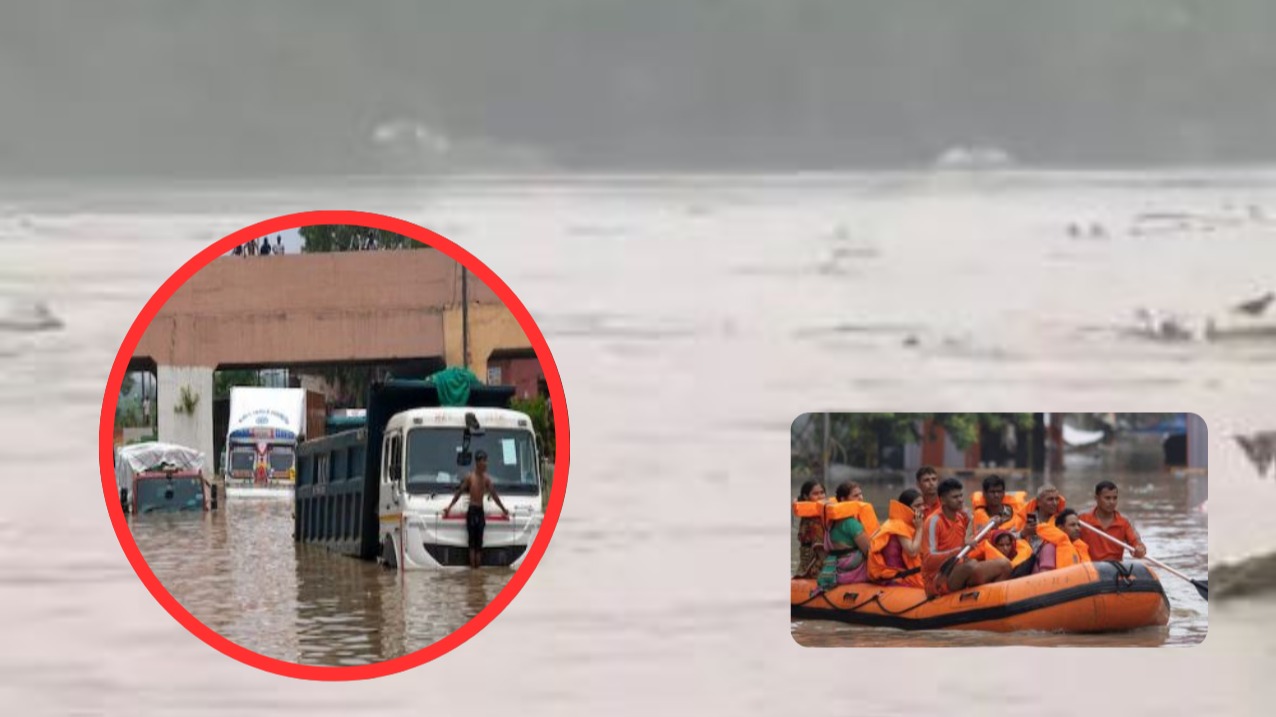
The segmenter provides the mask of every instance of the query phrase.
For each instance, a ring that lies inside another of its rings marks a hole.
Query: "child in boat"
[[[1010,561],[1012,571],[1028,561],[1034,552],[1026,540],[1016,538],[1015,534],[1007,528],[995,529],[990,537],[969,553],[970,558],[981,560],[985,560],[1004,557]],[[1012,572],[1011,577],[1018,577]]]
[[[878,583],[920,588],[924,586],[920,574],[921,560],[920,549],[922,524],[924,517],[924,501],[919,490],[910,488],[903,491],[897,499],[890,502],[887,519],[871,539],[868,561],[869,578]]]
[[[825,557],[824,548],[825,528],[821,517],[801,518],[798,527],[799,557],[797,573],[794,578],[814,578],[818,573]],[[824,487],[819,481],[809,480],[801,485],[797,501],[822,502],[826,496]]]

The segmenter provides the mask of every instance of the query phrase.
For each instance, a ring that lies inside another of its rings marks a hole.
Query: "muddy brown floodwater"
[[[414,652],[453,632],[481,611],[505,585],[514,572],[506,568],[408,572],[402,576],[377,564],[331,553],[320,547],[293,543],[291,502],[282,500],[229,500],[221,510],[195,514],[149,514],[131,518],[132,533],[146,561],[170,593],[199,620],[219,634],[248,649],[278,659],[305,664],[339,666],[379,662]]]

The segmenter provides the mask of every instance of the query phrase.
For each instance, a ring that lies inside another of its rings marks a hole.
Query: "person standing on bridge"
[[[274,253],[277,255],[285,255],[285,250],[282,241],[281,235],[276,235],[276,243],[274,249]]]
[[[487,453],[480,449],[475,455],[475,471],[466,476],[458,487],[451,502],[443,512],[443,519],[447,518],[450,510],[458,501],[462,494],[468,492],[469,501],[466,519],[470,562],[471,568],[476,569],[480,568],[486,518],[483,506],[484,495],[489,495],[508,519],[509,512],[501,501],[494,488],[491,478],[487,473]]]

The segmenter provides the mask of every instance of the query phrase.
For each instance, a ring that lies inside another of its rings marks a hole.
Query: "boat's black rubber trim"
[[[803,603],[791,606],[791,618],[834,620],[871,627],[889,627],[910,630],[933,630],[1007,618],[1085,598],[1108,594],[1139,593],[1157,593],[1168,603],[1162,586],[1141,563],[1123,564],[1109,561],[1094,564],[1100,578],[1085,584],[1042,594],[1001,606],[952,613],[926,618],[912,618],[904,616],[931,600],[926,600],[898,612],[884,615],[860,612],[862,607],[876,603],[880,609],[887,609],[880,603],[880,593],[875,592],[873,596],[850,607],[835,606],[825,593],[819,593]],[[833,609],[805,607],[820,598]],[[977,592],[977,588],[956,594]],[[857,593],[848,593],[854,599],[859,598]]]

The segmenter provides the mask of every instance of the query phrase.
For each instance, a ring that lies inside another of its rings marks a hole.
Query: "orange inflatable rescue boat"
[[[1108,561],[1075,565],[1001,582],[991,583],[929,600],[920,588],[863,583],[838,586],[822,593],[813,579],[791,580],[791,615],[793,619],[833,620],[864,626],[900,628],[907,630],[953,629],[1007,632],[1028,630],[1077,633],[1115,632],[1168,624],[1169,604],[1158,577],[1141,561]]]

